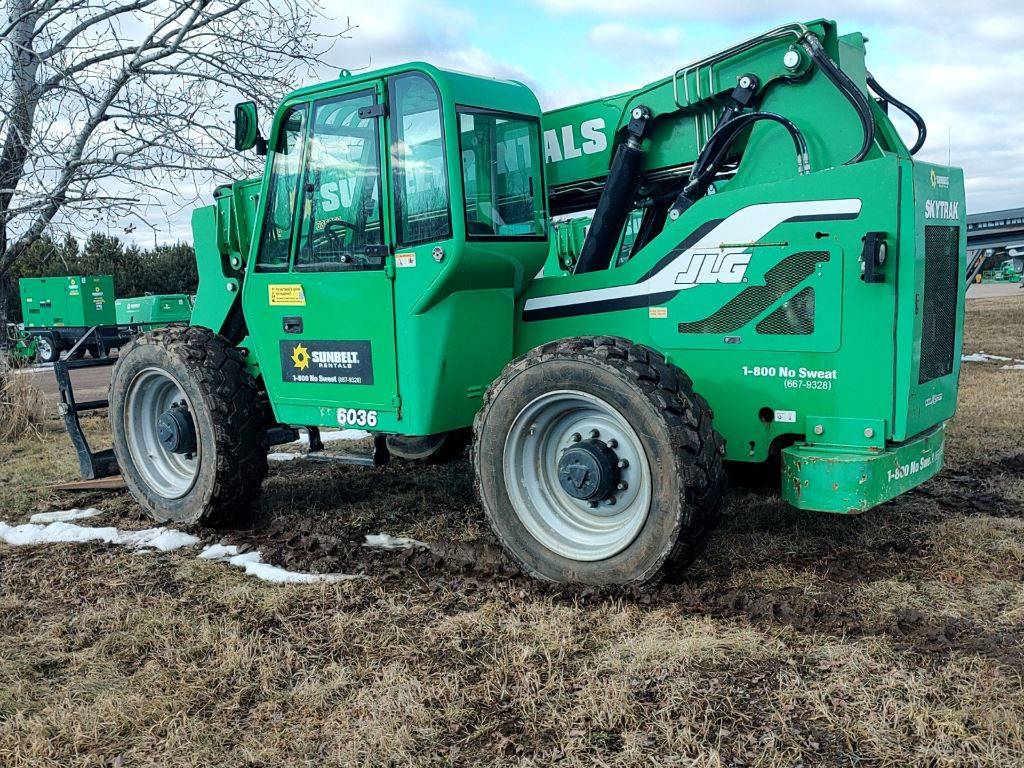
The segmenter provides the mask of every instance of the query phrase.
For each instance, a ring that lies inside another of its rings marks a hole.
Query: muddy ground
[[[560,589],[526,580],[504,561],[483,523],[466,461],[427,467],[398,464],[374,471],[298,460],[273,464],[252,528],[197,534],[258,548],[266,559],[293,569],[365,575],[337,585],[283,586],[262,583],[220,564],[196,560],[194,551],[138,555],[116,548],[76,545],[0,549],[0,754],[8,765],[208,766],[485,764],[490,765],[1024,765],[1024,371],[1004,370],[999,363],[964,364],[959,413],[949,429],[945,471],[920,489],[857,518],[793,511],[768,490],[735,490],[711,548],[680,581],[639,593]],[[73,478],[75,465],[57,424],[0,449],[0,519],[21,522],[32,512],[93,504],[104,512],[92,525],[147,526],[126,493],[57,494],[39,485]],[[1012,297],[969,301],[965,349],[1024,359],[1024,298]],[[388,553],[359,546],[364,533],[414,536],[432,548]],[[106,427],[98,419],[88,423],[100,443]]]

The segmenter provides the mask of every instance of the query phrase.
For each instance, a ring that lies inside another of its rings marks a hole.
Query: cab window
[[[301,105],[289,109],[282,119],[272,158],[271,171],[263,229],[257,255],[256,271],[284,271],[288,268],[292,230],[296,209],[296,202],[303,157],[306,107]]]
[[[465,214],[467,237],[471,239],[496,238],[543,238],[546,233],[546,215],[542,197],[542,188],[539,122],[531,118],[477,110],[461,109],[459,113],[459,134],[465,197]]]
[[[395,209],[399,243],[404,246],[445,239],[451,235],[447,173],[444,152],[440,100],[433,82],[422,74],[414,73],[393,77],[389,82],[389,101],[393,106],[391,122],[392,143],[390,150],[395,188]]]
[[[360,118],[359,109],[372,107],[376,100],[374,91],[363,91],[313,102],[306,163],[301,190],[301,208],[295,262],[295,271],[327,271],[383,268],[385,260],[381,219],[381,171],[378,121],[375,117]]]

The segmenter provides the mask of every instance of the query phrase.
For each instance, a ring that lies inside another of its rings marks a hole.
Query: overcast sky
[[[928,122],[929,138],[919,157],[965,168],[969,211],[976,212],[1024,205],[1024,123],[1018,114],[1022,90],[1016,78],[1024,71],[1024,0],[833,0],[829,3],[773,0],[720,0],[715,3],[655,0],[531,0],[515,3],[429,2],[409,0],[323,0],[325,12],[340,30],[347,17],[355,27],[349,39],[339,41],[330,55],[331,63],[354,70],[419,60],[470,72],[522,80],[533,88],[546,109],[632,88],[668,74],[684,64],[785,22],[812,19],[826,10],[839,23],[840,33],[860,31],[868,37],[868,67],[888,90],[917,109]],[[177,212],[169,205],[166,238],[191,240],[188,211]],[[906,138],[913,135],[912,125],[897,121]]]

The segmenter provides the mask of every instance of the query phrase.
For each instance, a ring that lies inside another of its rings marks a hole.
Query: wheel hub
[[[159,416],[157,422],[158,438],[162,446],[168,451],[175,454],[193,454],[196,449],[196,434],[193,420],[184,404],[180,403],[174,405]]]
[[[650,509],[653,489],[650,466],[640,437],[622,413],[598,396],[576,390],[555,390],[544,393],[524,406],[511,425],[505,442],[503,475],[513,509],[526,530],[542,545],[558,555],[584,563],[609,558],[628,547],[642,529]]]
[[[619,459],[616,453],[603,441],[596,439],[589,439],[575,444],[563,451],[558,463],[558,478],[561,488],[573,498],[589,501],[598,501],[608,498],[615,489],[620,480]]]

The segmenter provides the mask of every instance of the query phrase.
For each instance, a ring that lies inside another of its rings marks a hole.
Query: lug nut
[[[589,507],[593,508],[597,508],[599,504],[596,500],[592,500],[588,502]]]
[[[615,496],[611,496],[606,499],[606,504],[610,506],[614,505],[616,502],[616,498]]]
[[[571,441],[575,443],[575,442],[579,442],[583,439],[580,433],[574,433],[571,437]]]
[[[607,446],[612,449],[613,449],[617,448],[618,444],[617,440],[613,438],[609,440],[608,439]]]
[[[622,481],[617,484],[617,490],[622,491],[624,491],[628,489],[628,485],[629,484],[624,481]]]
[[[629,464],[627,460],[625,459],[620,459],[618,463],[618,468],[623,469],[628,468]]]
[[[600,432],[596,429],[592,429],[589,434],[592,439],[596,439],[600,437]]]

